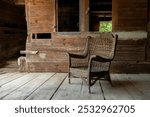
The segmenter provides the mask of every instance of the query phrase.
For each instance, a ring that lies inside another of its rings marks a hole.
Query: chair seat
[[[87,74],[88,76],[87,72],[87,68],[83,67],[85,68],[70,68],[70,72],[71,70],[70,75],[74,77],[87,78]]]

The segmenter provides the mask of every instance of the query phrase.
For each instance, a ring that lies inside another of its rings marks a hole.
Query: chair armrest
[[[82,65],[80,64],[76,64],[75,60],[76,61],[80,62],[83,61],[87,61],[88,57],[88,55],[78,54],[76,54],[68,53],[69,57],[69,67],[73,67],[77,66],[75,67],[79,66],[78,67]]]
[[[109,62],[113,60],[111,59],[100,56],[96,56],[96,59],[101,62]]]
[[[69,57],[74,58],[85,58],[87,56],[83,54],[78,54],[68,53]]]
[[[111,59],[110,59],[100,56],[96,55],[92,55],[90,58],[90,60],[93,60],[103,62],[109,62],[113,60]]]

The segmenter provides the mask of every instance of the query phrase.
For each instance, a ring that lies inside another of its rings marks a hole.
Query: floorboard
[[[47,100],[51,99],[59,87],[66,77],[68,75],[65,73],[57,73],[53,76],[45,83],[34,92],[27,98],[25,99],[30,100]]]
[[[88,87],[84,81],[80,78],[72,78],[71,80],[71,84],[68,83],[68,74],[66,73],[27,73],[11,72],[7,72],[9,73],[0,74],[0,99],[3,100],[146,100],[150,100],[150,74],[111,74],[111,75],[113,86],[111,86],[109,82],[101,80],[96,82],[96,84],[90,88],[92,92],[93,93],[89,94]]]
[[[23,86],[19,88],[13,92],[8,95],[4,98],[2,99],[9,100],[23,100],[27,98],[28,96],[29,98],[29,95],[35,91],[39,87],[44,83],[52,76],[55,74],[53,73],[41,73],[39,76],[34,79]]]
[[[150,83],[150,75],[148,74],[123,74],[123,76],[122,74],[120,78],[119,78],[122,83],[126,89],[127,89],[130,94],[131,96],[132,94],[133,99],[139,100],[150,99],[150,85],[149,87]]]
[[[101,89],[99,82],[98,81],[92,86],[91,87],[91,94],[89,94],[88,86],[83,82],[82,85],[82,89],[81,89],[79,98],[82,100],[103,100],[104,99]]]
[[[79,100],[80,94],[80,92],[82,87],[81,83],[82,85],[82,80],[78,78],[72,78],[71,80],[71,84],[68,83],[68,79],[67,77],[61,86],[60,86],[58,90],[53,97],[52,100]]]
[[[117,77],[121,77],[121,75],[115,74],[113,74],[112,76],[111,74],[112,82],[113,85],[112,85],[107,81],[100,81],[101,83],[102,88],[105,99],[106,100],[130,100],[134,99],[132,97],[127,91],[117,78]]]
[[[15,75],[17,73],[5,73],[0,75],[0,80],[4,79],[11,76]]]
[[[99,83],[98,82],[91,88],[92,90],[92,94],[89,94],[87,83],[86,85],[85,82],[83,82],[81,78],[72,78],[71,80],[71,84],[68,83],[68,78],[67,78],[56,93],[52,99],[55,100],[60,100],[58,99],[65,100],[102,100],[103,98]]]
[[[13,73],[15,74],[11,74],[11,78],[10,76],[5,77],[7,78],[0,79],[0,86],[6,85],[5,84],[17,79],[24,75],[26,73],[15,73],[17,74]]]
[[[29,73],[16,80],[8,83],[4,85],[1,87],[0,88],[0,99],[3,99],[4,98],[11,93],[12,93],[19,88],[23,86],[34,79],[39,75],[41,74],[39,73]],[[21,98],[21,95],[20,96]]]

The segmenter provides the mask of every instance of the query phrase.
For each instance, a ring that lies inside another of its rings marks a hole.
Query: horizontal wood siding
[[[116,51],[116,55],[114,60],[117,61],[145,61],[145,53],[146,39],[134,40],[130,39],[126,40],[121,39],[123,40],[119,39],[121,40],[118,40]]]
[[[116,31],[127,31],[142,30],[146,31],[147,19],[147,0],[113,0],[113,9],[112,11],[113,15],[112,19],[113,17],[113,30]]]
[[[101,33],[92,33],[88,32],[86,33],[72,34],[70,35],[69,33],[64,35],[62,34],[52,34],[52,39],[45,40],[41,39],[42,40],[36,39],[31,39],[31,42],[26,44],[26,49],[29,51],[38,51],[38,53],[34,55],[35,54],[27,54],[26,57],[27,66],[29,71],[41,71],[46,72],[44,71],[63,72],[67,72],[68,70],[68,56],[67,52],[71,52],[78,53],[83,52],[86,41],[87,36],[92,36],[93,38],[101,35]],[[126,38],[120,37],[118,40],[116,51],[116,55],[113,64],[112,62],[112,67],[111,71],[114,72],[120,72],[120,71],[125,72],[127,72],[123,70],[131,71],[129,70],[133,69],[136,71],[136,68],[133,67],[136,66],[138,67],[142,65],[145,60],[145,54],[146,38],[143,37],[142,39],[130,38],[131,37]],[[79,61],[80,63],[85,65],[85,61]],[[121,70],[119,69],[122,68]]]

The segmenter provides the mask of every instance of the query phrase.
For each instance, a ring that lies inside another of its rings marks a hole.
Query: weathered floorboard
[[[66,79],[59,89],[56,93],[52,99],[59,100],[59,99],[66,100],[99,100],[103,99],[102,93],[100,87],[99,83],[98,82],[91,88],[93,93],[91,94],[89,94],[88,87],[82,80],[83,79],[77,78],[72,78],[71,80],[71,84],[68,83],[68,78],[66,78]]]
[[[62,85],[61,85],[59,89],[55,94],[52,99],[53,100],[79,100],[81,88],[82,88],[81,83],[82,85],[82,80],[78,78],[72,78],[71,80],[71,84],[68,83],[68,78],[66,78]]]
[[[21,73],[15,72],[13,73],[9,73],[1,74],[0,77],[0,85],[1,83],[0,92],[0,99],[8,100],[9,99],[13,100],[17,99],[18,100],[51,100],[104,100],[102,99],[111,100],[141,100],[150,99],[150,74],[111,74],[111,76],[113,85],[112,87],[108,81],[99,80],[101,81],[97,81],[95,85],[91,87],[92,94],[88,94],[88,86],[83,82],[81,78],[72,78],[71,80],[71,84],[68,83],[68,80],[67,73]]]
[[[2,99],[6,96],[13,92],[17,89],[23,86],[34,79],[39,75],[41,74],[39,73],[30,73],[28,74],[27,74],[16,80],[8,83],[4,85],[1,87],[0,88],[0,99]]]
[[[52,76],[55,74],[53,73],[42,73],[44,74],[41,73],[40,75],[28,83],[21,87],[16,90],[8,95],[4,98],[2,99],[10,100],[8,99],[19,100],[23,100],[27,98],[32,93],[44,83]]]
[[[96,84],[94,84],[91,88],[91,94],[89,94],[88,87],[83,81],[82,85],[82,90],[81,88],[79,99],[82,100],[103,100],[104,99],[101,89],[99,82],[97,80]]]
[[[125,80],[126,81],[128,81],[124,83],[124,84],[126,87],[128,91],[132,96],[134,99],[138,99],[141,100],[146,99],[150,99],[150,85],[149,87],[150,81],[150,75],[148,74],[128,74],[130,75],[125,74],[120,76],[122,77],[118,79],[121,81],[122,81],[123,84],[124,81]],[[121,79],[124,79],[123,82],[122,80]]]
[[[100,81],[101,83],[102,88],[104,95],[105,99],[108,100],[129,100],[133,99],[132,97],[123,86],[117,78],[117,77],[121,77],[121,75],[116,74],[112,74],[114,75],[111,75],[113,86],[111,86],[111,84],[107,81]]]
[[[46,82],[34,92],[27,98],[25,99],[30,100],[47,100],[51,99],[57,90],[64,80],[66,78],[67,74],[65,73],[57,73],[53,76]]]
[[[128,75],[126,74],[122,74],[121,77],[117,77],[117,78],[120,82],[122,86],[126,89],[129,94],[130,96],[131,94],[132,99],[138,99],[139,100],[144,99],[144,97],[143,93],[139,90],[138,91],[138,87],[137,89],[135,85],[134,84],[138,81],[134,80],[136,81],[132,80],[129,79],[133,79],[133,77],[139,78],[138,77],[138,75],[136,74],[132,74]]]
[[[12,81],[17,79],[26,74],[24,73],[17,73],[11,76],[12,77],[9,76],[4,79],[5,78],[1,79],[0,80],[0,86],[1,86]]]
[[[14,75],[14,73],[4,73],[6,74],[1,74],[0,76],[0,80],[4,79],[10,76]]]

